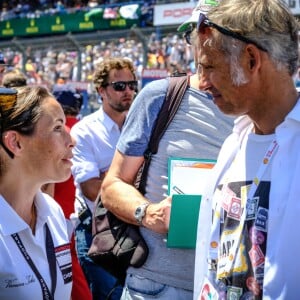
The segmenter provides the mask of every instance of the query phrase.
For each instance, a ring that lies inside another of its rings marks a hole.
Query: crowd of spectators
[[[22,18],[26,17],[30,18],[34,17],[38,17],[42,15],[51,15],[59,13],[74,12],[78,10],[87,10],[103,5],[125,4],[143,3],[144,9],[151,10],[155,4],[161,4],[179,2],[186,2],[189,0],[149,0],[145,1],[137,0],[4,0],[0,2],[0,21],[15,18]]]
[[[5,0],[0,3],[0,21],[16,18],[37,18],[41,16],[59,14],[70,13],[82,10],[88,11],[90,9],[103,5],[118,3],[115,1],[89,0],[25,0]],[[140,2],[140,0],[132,1],[132,3],[136,2]],[[121,3],[124,1],[119,1],[117,2]]]
[[[160,36],[158,32],[153,32],[145,38],[148,42],[146,49],[141,41],[134,39],[128,39],[122,38],[115,40],[99,41],[99,43],[94,45],[89,45],[82,49],[80,60],[81,71],[79,68],[78,59],[78,52],[56,49],[52,46],[34,51],[28,48],[26,52],[27,59],[24,63],[22,54],[16,50],[12,49],[2,49],[5,60],[8,65],[8,69],[18,69],[25,73],[28,79],[28,84],[39,84],[46,85],[49,89],[60,80],[75,82],[78,81],[78,72],[80,72],[80,82],[86,86],[89,93],[93,95],[92,76],[96,64],[106,57],[111,56],[116,56],[127,57],[132,60],[135,66],[140,85],[144,68],[159,69],[164,70],[170,74],[176,72],[195,72],[195,67],[193,61],[193,57],[192,48],[186,43],[181,35],[177,34],[168,34],[164,36]],[[145,58],[148,61],[144,62]]]
[[[139,40],[133,38],[127,39],[123,38],[111,40],[102,40],[95,44],[88,45],[82,50],[78,58],[79,52],[59,49],[55,49],[55,45],[51,45],[47,48],[42,48],[38,50],[27,49],[25,58],[17,49],[1,49],[9,69],[14,69],[22,71],[26,76],[28,80],[28,84],[41,84],[46,86],[51,89],[59,80],[74,82],[78,81],[79,76],[83,88],[87,87],[88,93],[93,96],[94,91],[91,81],[95,66],[99,62],[105,57],[112,56],[117,56],[128,57],[133,61],[136,68],[136,72],[141,86],[142,72],[144,68],[149,68],[166,70],[169,74],[176,72],[194,72],[195,68],[193,62],[193,57],[192,48],[187,45],[181,35],[175,34],[170,34],[162,36],[153,27],[153,33],[146,37],[147,42],[147,46]],[[57,1],[51,0],[5,0],[0,2],[0,21],[8,18],[37,17],[43,14],[49,14],[62,13],[66,10],[86,9],[90,9],[104,4],[108,5],[118,3],[122,3],[126,4],[140,2],[141,0],[132,1],[126,0],[61,0]],[[167,0],[149,0],[143,2],[148,8],[156,4],[163,4],[172,2]],[[173,0],[172,3],[187,1],[189,0]]]

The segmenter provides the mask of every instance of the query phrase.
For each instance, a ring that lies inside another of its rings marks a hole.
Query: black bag
[[[92,226],[93,240],[87,255],[97,264],[102,267],[118,279],[121,284],[124,283],[127,267],[132,266],[137,268],[142,266],[146,260],[148,255],[148,248],[139,230],[139,226],[132,225],[122,221],[109,211],[103,207],[100,197],[99,195],[96,204],[96,208],[93,214]],[[155,124],[148,147],[144,154],[145,161],[141,170],[139,178],[138,188],[143,195],[145,192],[145,187],[148,170],[150,163],[152,154],[156,154],[159,141],[177,110],[181,102],[184,93],[188,86],[187,76],[183,77],[171,77],[169,86],[166,97]]]
[[[105,208],[103,207],[100,197],[97,202],[95,211],[93,215],[92,227],[93,239],[91,246],[88,252],[88,255],[94,262],[102,267],[118,279],[120,283],[123,283],[125,278],[127,267],[132,266],[137,268],[143,265],[148,255],[148,248],[143,238],[140,234],[138,226],[126,223],[117,218],[117,217]]]

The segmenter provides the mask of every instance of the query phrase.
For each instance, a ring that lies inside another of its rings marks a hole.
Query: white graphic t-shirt
[[[252,197],[248,198],[251,185],[261,166],[264,157],[274,138],[274,135],[260,135],[250,134],[242,144],[231,166],[221,179],[213,198],[214,205],[213,220],[213,228],[211,236],[210,250],[211,266],[210,277],[219,299],[262,299],[262,289],[264,277],[264,268],[268,231],[268,218],[270,183],[271,162],[266,166]],[[244,221],[242,217],[244,209],[246,209]]]

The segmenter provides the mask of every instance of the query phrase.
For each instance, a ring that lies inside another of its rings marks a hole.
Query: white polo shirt
[[[91,211],[94,211],[95,199],[90,200],[83,195],[79,184],[93,178],[97,177],[102,173],[108,170],[112,160],[119,137],[121,132],[118,126],[103,110],[102,105],[97,111],[85,117],[74,125],[71,130],[71,134],[77,143],[73,149],[74,156],[72,159],[72,172],[76,189],[75,212],[72,217],[73,221],[76,218],[78,214],[87,204]]]
[[[72,270],[69,240],[67,232],[67,228],[66,221],[61,208],[50,196],[39,192],[36,198],[35,202],[37,210],[37,217],[36,232],[34,236],[30,228],[16,213],[0,194],[0,300],[10,299],[19,300],[36,300],[43,299],[42,290],[39,281],[18,247],[11,235],[17,232],[27,252],[51,291],[51,281],[50,270],[48,262],[45,242],[46,238],[45,223],[47,222],[54,244],[56,259],[57,281],[54,300],[70,299],[72,283]]]

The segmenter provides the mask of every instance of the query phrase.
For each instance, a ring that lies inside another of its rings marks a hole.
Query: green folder
[[[172,248],[195,248],[196,246],[197,231],[199,212],[201,200],[201,195],[174,194],[172,197],[172,201],[170,217],[169,230],[167,237],[167,247]]]

